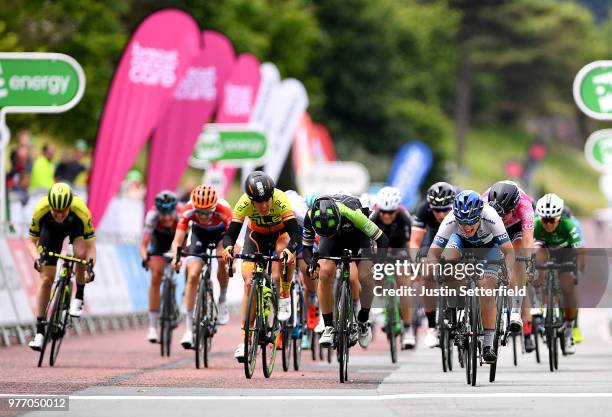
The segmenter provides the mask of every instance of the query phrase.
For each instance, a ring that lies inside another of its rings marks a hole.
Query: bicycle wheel
[[[253,279],[251,284],[244,324],[244,356],[243,360],[246,379],[252,378],[255,369],[259,347],[260,334],[262,330],[262,320],[260,315],[262,314],[260,293],[259,286],[259,282]]]
[[[206,311],[206,306],[204,301],[206,289],[206,284],[202,278],[198,285],[194,315],[194,330],[195,352],[195,365],[198,370],[204,362],[205,328],[203,324],[205,319]]]
[[[518,358],[518,343],[517,339],[520,337],[518,335],[513,333],[512,335],[513,351],[513,362],[514,366],[517,366]]]
[[[296,292],[297,298],[297,306],[295,314],[296,320],[296,325],[292,339],[293,345],[293,367],[295,371],[299,370],[301,362],[302,348],[302,341],[303,335],[306,329],[305,322],[306,324],[306,309],[303,294],[301,290]]]
[[[447,367],[448,371],[452,371],[453,369],[453,353],[454,341],[452,337],[451,338],[451,333],[450,329],[452,328],[452,324],[454,321],[452,315],[449,319],[449,323],[451,323],[451,327],[447,328],[446,335],[446,341],[445,339],[446,347],[445,349],[447,353]]]
[[[269,303],[269,315],[264,316],[263,327],[266,337],[266,343],[262,344],[262,359],[264,377],[269,378],[272,374],[275,364],[277,349],[277,338],[279,337],[281,328],[278,318],[278,294],[272,285],[272,297]],[[271,283],[271,278],[266,275],[266,281]]]
[[[52,331],[51,338],[52,342],[50,356],[50,366],[54,366],[57,361],[60,349],[67,326],[69,318],[70,291],[65,288],[61,291],[63,295],[61,298],[60,309],[55,318],[54,323],[57,323],[55,334]],[[70,283],[65,284],[70,286]]]
[[[470,321],[470,351],[471,359],[470,357],[471,365],[471,385],[474,386],[476,385],[477,370],[478,360],[478,342],[479,332],[479,309],[477,300],[475,296],[471,296]]]
[[[448,372],[447,365],[448,361],[447,354],[448,356],[447,347],[448,329],[446,325],[446,309],[445,298],[439,295],[438,300],[438,320],[437,320],[439,339],[439,345],[441,353],[442,366],[443,372]]]
[[[340,294],[338,308],[338,319],[336,327],[336,332],[339,366],[340,382],[343,383],[348,380],[348,370],[350,334],[353,330],[352,327],[353,323],[351,319],[351,303],[350,305],[351,296],[349,291],[347,282],[342,282],[340,290]]]
[[[461,340],[463,356],[463,363],[465,368],[466,378],[466,382],[468,385],[471,384],[471,356],[470,345],[471,347],[470,330],[471,304],[468,298],[466,297],[464,313],[462,319]]]
[[[311,353],[311,357],[313,361],[316,361],[317,357],[317,351],[319,350],[318,341],[318,333],[317,333],[313,330],[309,330],[310,344]]]
[[[46,317],[47,321],[44,334],[43,343],[39,356],[38,365],[36,366],[41,367],[43,362],[47,344],[51,338],[51,336],[53,325],[53,320],[55,316],[55,311],[60,308],[59,304],[61,300],[60,293],[59,289],[60,283],[58,283],[53,289],[51,300],[49,305],[51,306],[51,314]]]
[[[498,296],[496,302],[496,322],[494,338],[493,343],[493,350],[497,358],[498,357],[499,351],[499,344],[500,336],[505,333],[505,329],[501,328],[503,309],[504,302],[505,298],[502,296]],[[497,361],[490,365],[490,369],[489,382],[494,382],[496,375],[496,369]]]
[[[532,335],[534,339],[535,354],[536,360],[537,363],[541,363],[540,352],[540,347],[539,343],[541,338],[540,328],[541,326],[539,317],[535,318],[535,317],[531,319],[533,324],[532,329]]]
[[[552,373],[555,369],[555,359],[556,341],[557,337],[556,334],[556,330],[554,320],[554,313],[552,293],[552,280],[550,276],[547,285],[547,304],[545,324],[546,334],[546,342],[548,350],[549,364],[549,368]]]
[[[213,336],[216,332],[216,320],[218,309],[215,303],[214,298],[213,290],[211,286],[210,280],[208,280],[206,295],[206,313],[203,327],[205,330],[203,349],[203,356],[204,366],[208,369],[209,361],[209,357],[211,349]]]
[[[291,355],[292,343],[291,339],[292,327],[288,324],[291,318],[282,324],[281,336],[282,356],[282,363],[283,371],[287,372],[289,369],[291,361]]]
[[[389,342],[391,358],[392,363],[397,363],[397,335],[395,334],[396,324],[395,322],[396,312],[395,310],[396,306],[394,302],[394,298],[390,296],[386,296],[386,309],[385,313],[386,317],[385,333]]]

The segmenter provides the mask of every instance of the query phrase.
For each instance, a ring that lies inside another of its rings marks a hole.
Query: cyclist
[[[497,182],[482,195],[483,200],[491,205],[502,219],[510,240],[520,256],[530,256],[534,246],[533,234],[534,220],[534,213],[530,197],[514,182],[505,180]],[[517,332],[522,330],[524,317],[526,323],[526,334],[531,334],[530,313],[528,308],[522,308],[522,296],[516,295],[511,298],[510,331]],[[513,280],[509,285],[517,289],[525,287],[526,281],[526,272],[523,264],[516,263],[512,274]],[[530,351],[534,349],[532,338],[525,338],[525,351]]]
[[[426,199],[418,205],[414,216],[409,243],[409,247],[412,253],[419,252],[421,256],[426,254],[434,237],[438,231],[440,224],[452,209],[453,203],[456,193],[455,187],[447,182],[437,182],[428,188]],[[436,297],[424,297],[425,310],[428,322],[428,328],[425,340],[425,345],[431,348],[438,346],[438,331],[436,325]],[[435,287],[435,283],[431,280],[426,280],[424,285],[429,288]]]
[[[553,193],[545,195],[536,202],[536,218],[534,232],[537,264],[542,264],[549,258],[559,263],[572,261],[576,263],[578,272],[583,273],[585,269],[585,249],[577,226],[570,216],[563,216],[564,202],[560,197]],[[559,270],[559,280],[564,303],[565,328],[565,354],[575,354],[574,341],[572,335],[572,331],[577,312],[577,301],[575,279],[572,268],[567,268]],[[538,275],[545,274],[545,271],[539,271]]]
[[[453,211],[447,215],[441,225],[433,241],[428,254],[428,261],[435,262],[444,254],[445,259],[460,259],[464,250],[483,249],[482,258],[488,260],[505,258],[508,275],[511,280],[514,263],[514,250],[502,221],[495,209],[481,200],[479,194],[472,190],[464,190],[455,197],[453,204]],[[482,357],[484,363],[494,363],[497,358],[492,346],[495,332],[496,310],[488,306],[495,305],[493,297],[481,296],[481,311],[484,334]],[[494,278],[499,274],[499,267],[486,264],[483,268],[483,279],[478,280],[478,286],[483,288],[494,289],[496,284]]]
[[[40,352],[44,339],[44,329],[45,313],[55,275],[57,262],[57,258],[43,259],[39,247],[58,253],[61,252],[64,239],[68,236],[73,247],[74,256],[83,259],[91,259],[95,264],[96,254],[95,235],[90,212],[82,198],[73,194],[71,187],[65,183],[55,183],[50,189],[47,196],[41,198],[36,205],[29,229],[29,238],[27,242],[27,248],[34,262],[34,267],[40,274],[41,279],[37,292],[37,315],[36,334],[33,340],[29,342],[29,347]],[[70,305],[69,314],[74,317],[80,317],[83,309],[84,291],[85,285],[91,278],[85,274],[87,268],[79,263],[76,267],[76,277],[77,287],[75,296]]]
[[[178,270],[183,262],[176,260],[177,249],[183,245],[189,230],[189,242],[188,251],[194,253],[203,253],[210,243],[217,245],[217,253],[221,256],[222,248],[221,243],[231,219],[231,208],[225,200],[218,198],[214,187],[207,185],[200,185],[192,190],[189,203],[184,206],[179,219],[171,250],[174,255],[173,263]],[[181,340],[181,345],[186,349],[191,349],[193,345],[193,314],[199,281],[204,263],[200,257],[188,257],[186,261],[186,274],[187,278],[184,297],[184,301],[186,308],[186,330]],[[229,320],[229,313],[226,301],[227,288],[229,279],[226,261],[219,259],[217,276],[220,286],[218,323],[224,326]]]
[[[291,316],[290,287],[290,280],[293,275],[293,266],[295,262],[295,254],[300,240],[299,226],[290,203],[284,192],[276,188],[274,182],[270,176],[261,171],[254,171],[245,180],[245,192],[234,207],[232,220],[223,242],[224,247],[223,256],[226,262],[233,258],[233,247],[243,225],[245,218],[249,218],[245,242],[242,253],[251,254],[258,252],[266,254],[274,253],[285,258],[289,266],[287,276],[281,278],[281,266],[277,263],[272,264],[272,276],[279,290],[278,320],[285,321]],[[244,321],[254,267],[253,262],[243,262],[242,267],[242,273],[245,283],[242,304],[242,321]],[[244,343],[240,343],[234,353],[234,357],[241,363],[244,359]]]
[[[317,284],[316,275],[311,276],[308,266],[303,257],[298,259],[299,274],[304,291],[304,298],[307,309],[307,318],[306,323],[308,330],[314,330],[318,324],[319,318],[318,313]],[[300,228],[300,236],[302,235],[304,220],[309,207],[308,207],[306,199],[301,196],[296,192],[288,189],[285,193],[290,203]],[[307,348],[311,346],[308,339],[308,333],[303,333],[302,342],[303,348]],[[300,255],[303,251],[303,247],[300,240],[296,252],[296,256]]]
[[[399,258],[407,259],[412,223],[412,219],[406,208],[401,205],[402,197],[401,193],[398,188],[386,186],[380,189],[376,197],[377,202],[376,209],[369,218],[385,233],[389,240],[389,247],[392,248],[393,255]],[[415,347],[416,343],[416,338],[414,333],[411,329],[412,317],[412,310],[411,301],[409,296],[400,297],[400,310],[403,323],[402,334],[402,344],[404,348],[411,349]],[[409,286],[411,282],[408,276],[396,276],[398,286]]]
[[[313,204],[304,221],[303,243],[304,247],[304,260],[313,267],[319,267],[319,276],[318,295],[325,328],[318,343],[324,347],[330,347],[333,343],[335,331],[333,324],[333,284],[336,268],[335,261],[322,259],[318,261],[317,265],[313,265],[313,245],[317,234],[321,237],[318,249],[319,254],[323,256],[340,256],[344,249],[350,249],[355,257],[361,252],[366,256],[371,250],[372,239],[376,242],[379,249],[386,249],[388,245],[388,240],[382,230],[363,213],[361,204],[357,198],[341,194],[319,197]],[[358,323],[358,336],[359,344],[364,348],[368,346],[372,339],[372,332],[369,320],[369,314],[374,295],[373,291],[374,283],[372,275],[372,260],[358,262],[358,281],[351,282],[353,299],[360,298],[361,304],[357,319]],[[351,337],[353,344],[357,341],[357,333]]]
[[[148,342],[154,343],[158,341],[157,329],[160,305],[160,287],[164,270],[166,264],[163,255],[170,250],[171,245],[178,222],[177,203],[176,195],[170,191],[165,190],[158,193],[155,198],[155,204],[146,214],[143,234],[140,246],[140,254],[143,261],[143,265],[151,269],[151,284],[149,288],[149,327],[147,337]]]

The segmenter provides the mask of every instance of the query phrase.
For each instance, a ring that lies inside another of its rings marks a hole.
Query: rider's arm
[[[413,225],[411,232],[410,239],[408,244],[410,249],[420,249],[421,244],[424,238],[426,231],[425,229]]]
[[[569,242],[570,246],[576,250],[576,262],[577,268],[581,273],[585,271],[586,265],[586,251],[584,247],[584,243],[580,234],[578,227],[573,219],[570,217],[563,216],[562,220],[569,231]]]
[[[492,232],[495,242],[499,245],[500,249],[504,255],[505,262],[508,278],[510,280],[512,276],[513,269],[515,261],[515,253],[514,248],[501,218],[495,214],[496,215],[489,218],[493,221]]]
[[[312,262],[313,256],[313,246],[315,241],[316,235],[315,231],[312,225],[310,217],[310,210],[308,210],[304,218],[304,223],[302,236],[303,254],[303,259],[309,266]]]
[[[290,241],[287,247],[293,254],[295,254],[301,238],[300,230],[299,225],[296,218],[294,217],[288,219],[284,221],[284,224],[286,231],[290,237]]]
[[[362,231],[368,237],[376,242],[378,248],[387,248],[389,244],[388,238],[379,227],[366,216],[365,216],[361,210],[354,210],[339,202],[337,204],[339,208],[341,216],[347,219],[352,223],[354,227]]]
[[[26,246],[29,253],[33,260],[39,259],[40,255],[40,254],[38,250],[38,246],[39,238],[33,236],[29,236],[28,240],[26,242]]]

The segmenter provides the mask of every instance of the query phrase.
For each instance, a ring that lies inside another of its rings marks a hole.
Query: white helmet
[[[400,205],[402,198],[401,193],[398,188],[386,186],[379,190],[377,195],[378,205],[379,209],[386,211],[392,211],[398,209]]]
[[[564,206],[564,201],[560,197],[553,193],[549,193],[540,198],[537,202],[536,207],[536,212],[540,217],[545,218],[549,218],[558,217],[562,214]]]

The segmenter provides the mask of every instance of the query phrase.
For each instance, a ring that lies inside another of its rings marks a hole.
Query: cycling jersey
[[[384,234],[381,229],[364,214],[362,210],[361,204],[357,198],[344,195],[335,195],[330,197],[335,201],[340,213],[341,221],[339,231],[336,236],[346,234],[356,230],[360,231],[367,237],[373,240],[379,240]],[[304,246],[312,247],[314,243],[316,235],[315,229],[312,225],[312,211],[309,210],[304,220],[304,226],[302,242]]]
[[[223,199],[218,199],[218,200],[215,210],[212,215],[205,218],[197,216],[197,210],[190,201],[182,208],[178,223],[177,229],[180,230],[187,231],[190,225],[191,225],[193,229],[202,229],[207,231],[226,230],[232,219],[232,210],[228,203]]]
[[[426,200],[421,202],[417,208],[413,219],[412,226],[413,228],[427,229],[431,230],[434,234],[438,232],[441,223],[437,221],[429,204]]]
[[[447,215],[443,221],[434,239],[433,243],[439,247],[444,248],[453,234],[458,235],[461,239],[472,247],[487,247],[496,244],[501,245],[509,241],[508,234],[501,219],[493,207],[485,203],[481,216],[480,225],[476,233],[470,237],[467,236],[461,231],[452,211]]]
[[[507,228],[516,224],[521,223],[521,229],[534,229],[534,214],[533,201],[523,190],[519,188],[519,194],[520,196],[517,205],[513,211],[513,215],[509,220],[504,222],[504,224]],[[489,188],[482,195],[482,201],[488,202]]]
[[[49,204],[47,196],[42,197],[36,205],[29,229],[30,237],[40,238],[42,230],[46,228],[56,230],[58,234],[66,233],[63,235],[62,240],[67,236],[69,231],[72,231],[71,235],[78,237],[82,236],[86,240],[91,239],[95,237],[91,214],[88,208],[82,198],[75,195],[71,204],[69,213],[66,219],[61,223],[56,222],[51,215],[51,208]]]
[[[286,190],[285,194],[288,199],[295,216],[300,227],[303,227],[304,221],[308,208],[304,198],[295,191],[291,190]]]
[[[143,234],[151,236],[152,235],[167,236],[173,237],[178,224],[179,218],[178,212],[173,215],[173,220],[169,227],[162,223],[160,219],[160,214],[154,206],[147,213],[145,217],[145,222],[143,230]]]
[[[537,241],[541,242],[546,246],[550,248],[559,248],[570,247],[575,248],[584,246],[578,228],[573,220],[569,217],[562,215],[558,227],[552,232],[547,232],[543,227],[542,222],[540,217],[537,217],[535,222],[534,237]]]
[[[405,208],[401,207],[398,211],[394,220],[389,224],[385,224],[382,220],[379,208],[369,217],[383,232],[389,240],[389,246],[392,248],[405,248],[410,239],[412,220],[410,214]]]
[[[249,218],[248,228],[259,233],[274,233],[284,228],[283,222],[290,219],[294,219],[295,215],[288,199],[284,192],[275,188],[272,199],[272,203],[268,213],[264,215],[260,213],[246,193],[244,193],[234,207],[232,221],[234,222],[243,223],[245,218]]]

